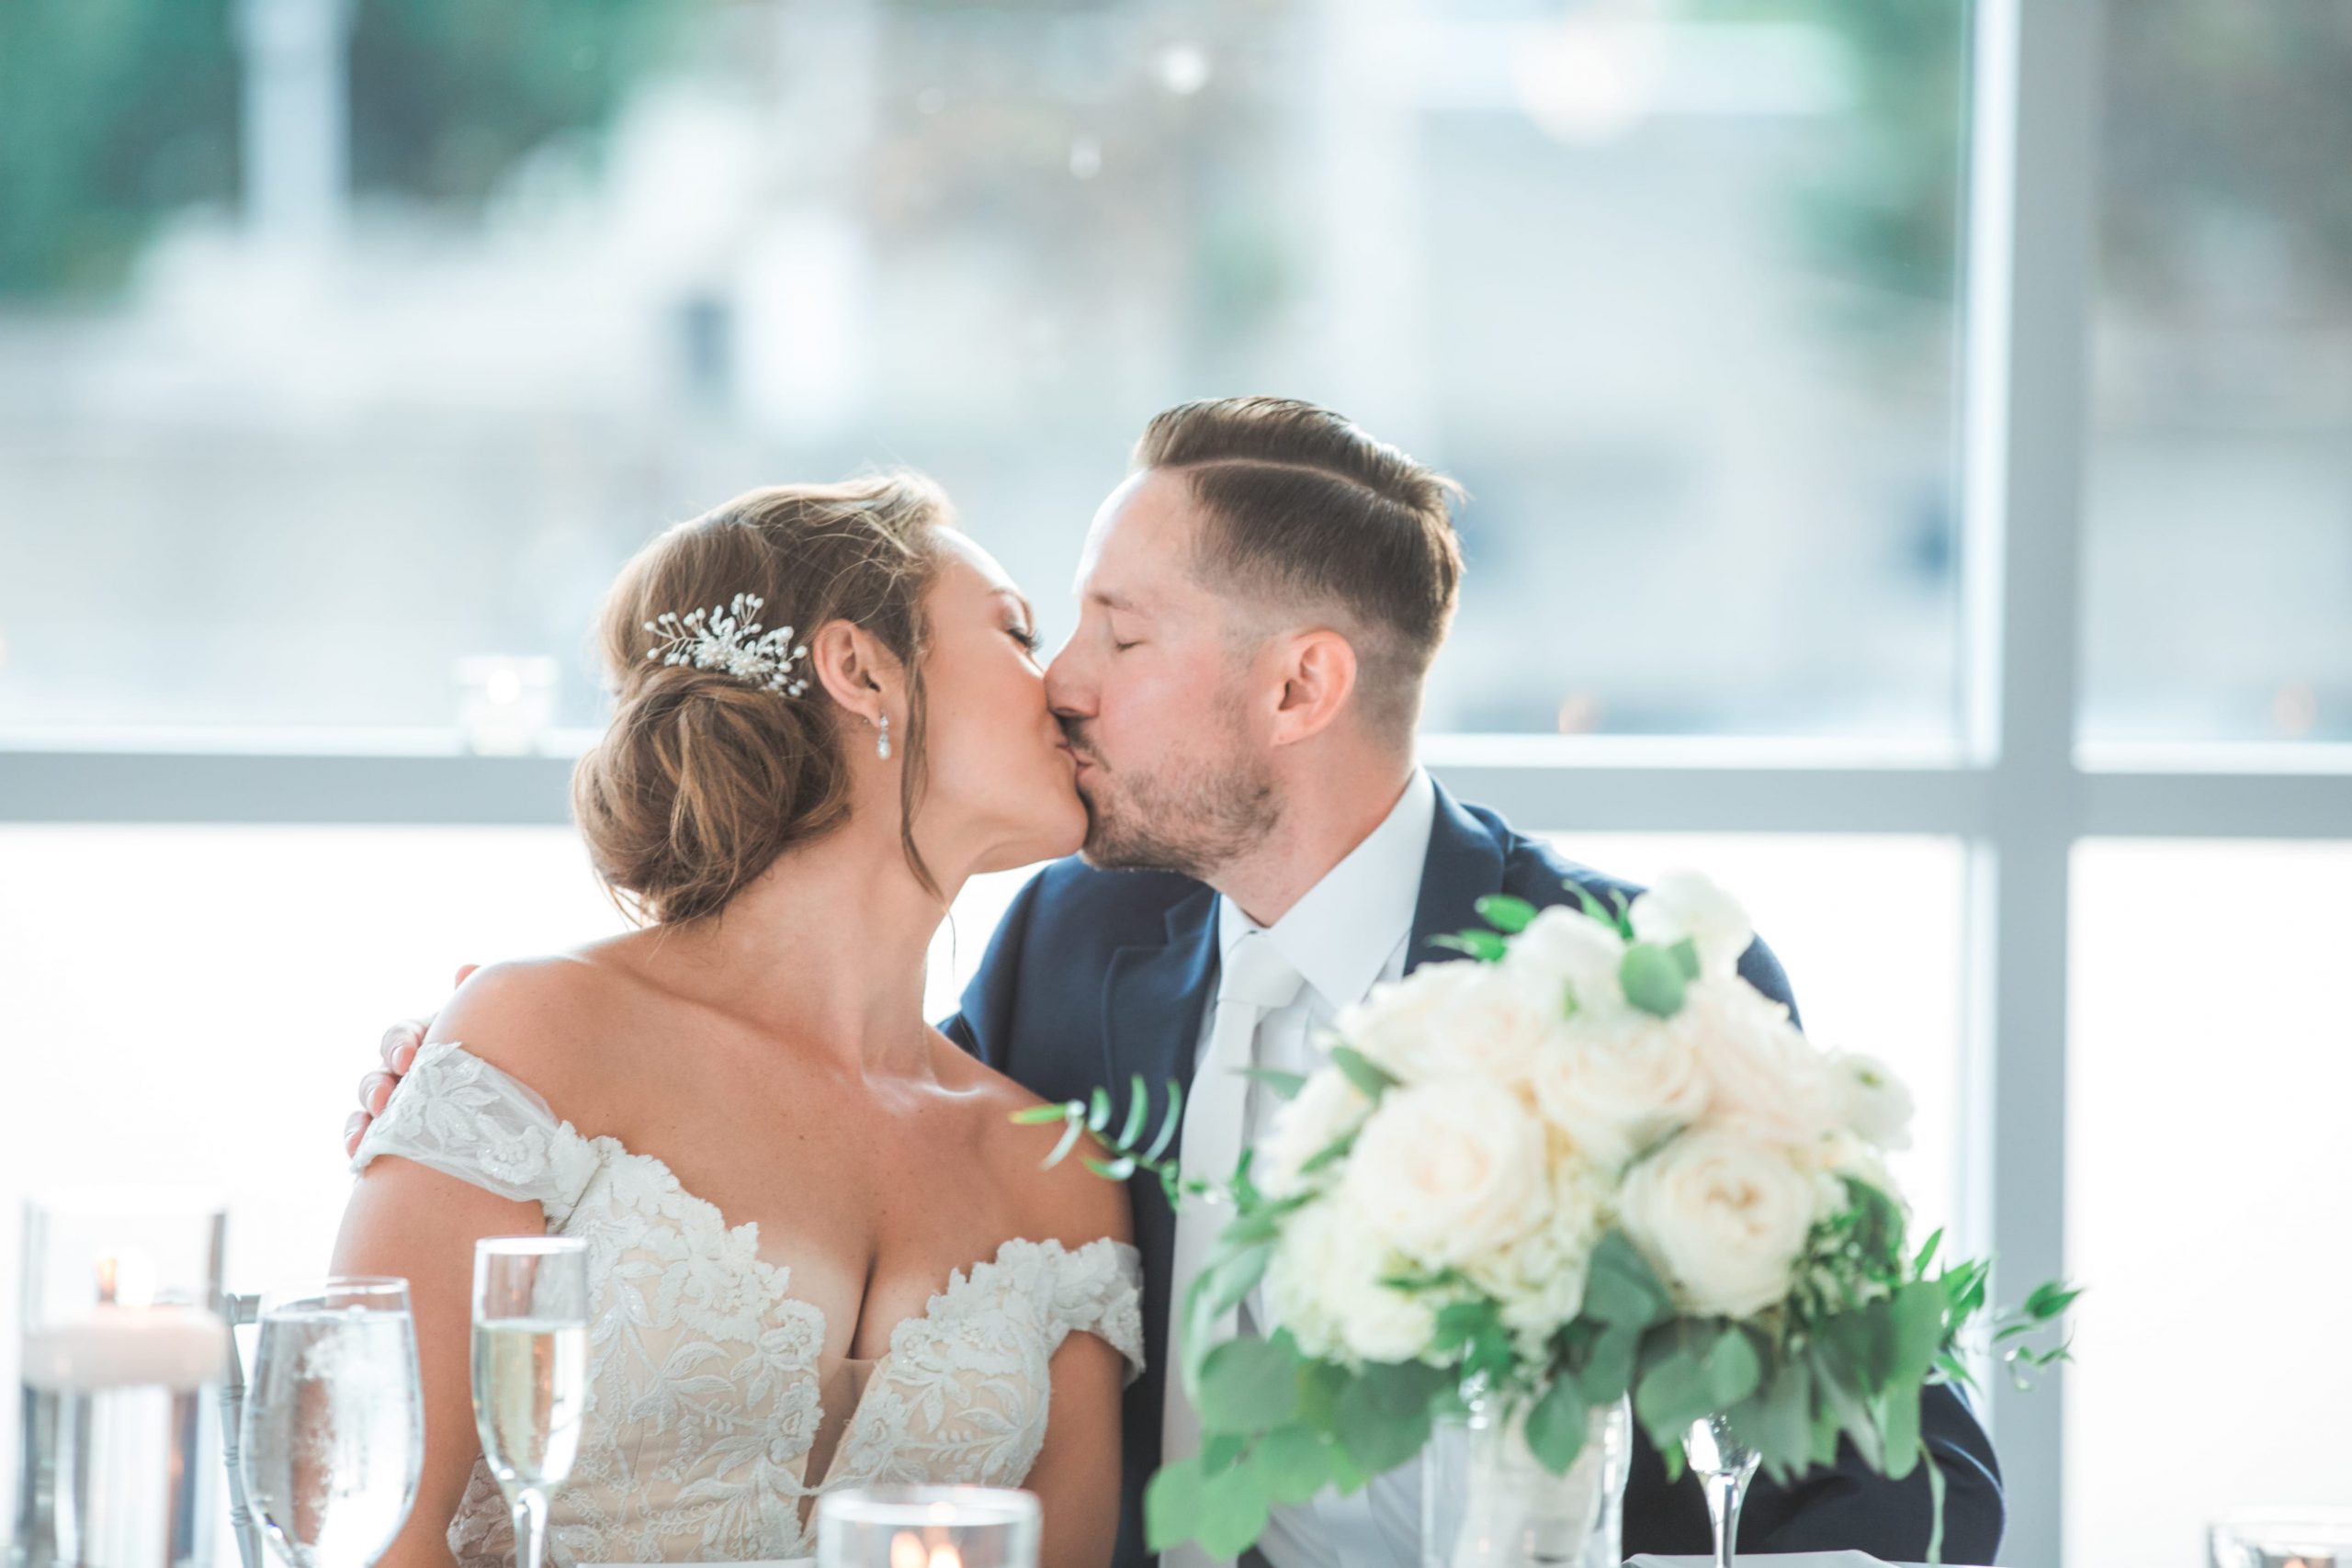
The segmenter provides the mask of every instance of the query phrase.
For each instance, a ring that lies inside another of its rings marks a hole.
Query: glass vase
[[[1589,1412],[1585,1443],[1565,1475],[1555,1475],[1539,1461],[1526,1444],[1523,1423],[1530,1402],[1522,1401],[1507,1416],[1493,1395],[1473,1397],[1464,1416],[1440,1421],[1426,1453],[1423,1478],[1423,1564],[1434,1568],[1620,1568],[1623,1497],[1628,1476],[1631,1416],[1625,1400]]]

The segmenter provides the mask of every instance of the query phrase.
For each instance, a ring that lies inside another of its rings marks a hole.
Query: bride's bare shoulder
[[[614,1024],[648,1001],[650,989],[635,964],[626,936],[552,954],[514,959],[486,965],[469,976],[435,1016],[426,1041],[456,1043],[560,1104],[563,1087],[596,1073],[616,1033]]]
[[[1073,1248],[1105,1235],[1124,1241],[1132,1239],[1131,1205],[1125,1186],[1100,1176],[1086,1165],[1086,1157],[1106,1158],[1108,1151],[1094,1138],[1083,1134],[1066,1157],[1048,1168],[1045,1162],[1063,1134],[1064,1123],[1021,1124],[1012,1120],[1019,1111],[1046,1103],[1028,1089],[947,1045],[964,1063],[977,1113],[984,1118],[983,1145],[990,1154],[990,1164],[1013,1194],[1023,1217],[1023,1234],[1035,1240],[1056,1239]]]

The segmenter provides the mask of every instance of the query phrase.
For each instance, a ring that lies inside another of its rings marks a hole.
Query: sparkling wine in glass
[[[1701,1478],[1709,1504],[1717,1568],[1733,1568],[1736,1556],[1736,1540],[1744,1491],[1758,1466],[1760,1453],[1739,1439],[1726,1416],[1715,1416],[1694,1421],[1686,1435],[1684,1448],[1690,1471]]]
[[[568,1237],[532,1236],[481,1239],[476,1248],[471,1362],[473,1406],[484,1459],[514,1513],[518,1568],[543,1568],[550,1494],[569,1478],[580,1447],[586,1404],[587,1289],[584,1243]]]
[[[405,1280],[344,1278],[310,1290],[263,1298],[256,1355],[243,1413],[241,1459],[248,1504],[281,1555],[295,1568],[368,1568],[389,1547],[410,1516],[422,1470],[424,1425],[413,1327]]]

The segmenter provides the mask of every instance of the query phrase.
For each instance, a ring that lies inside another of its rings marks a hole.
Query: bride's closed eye
[[[1022,623],[1016,623],[1006,627],[1007,634],[1028,654],[1034,658],[1040,649],[1042,640],[1033,627]]]

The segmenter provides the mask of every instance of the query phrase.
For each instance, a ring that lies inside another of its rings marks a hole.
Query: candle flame
[[[926,1568],[926,1554],[921,1539],[913,1532],[900,1531],[893,1537],[889,1551],[890,1568]]]
[[[117,1258],[107,1257],[100,1259],[96,1268],[96,1300],[103,1304],[112,1304],[117,1301],[119,1266]]]
[[[956,1547],[951,1543],[944,1543],[933,1549],[927,1568],[963,1568],[962,1559]]]

